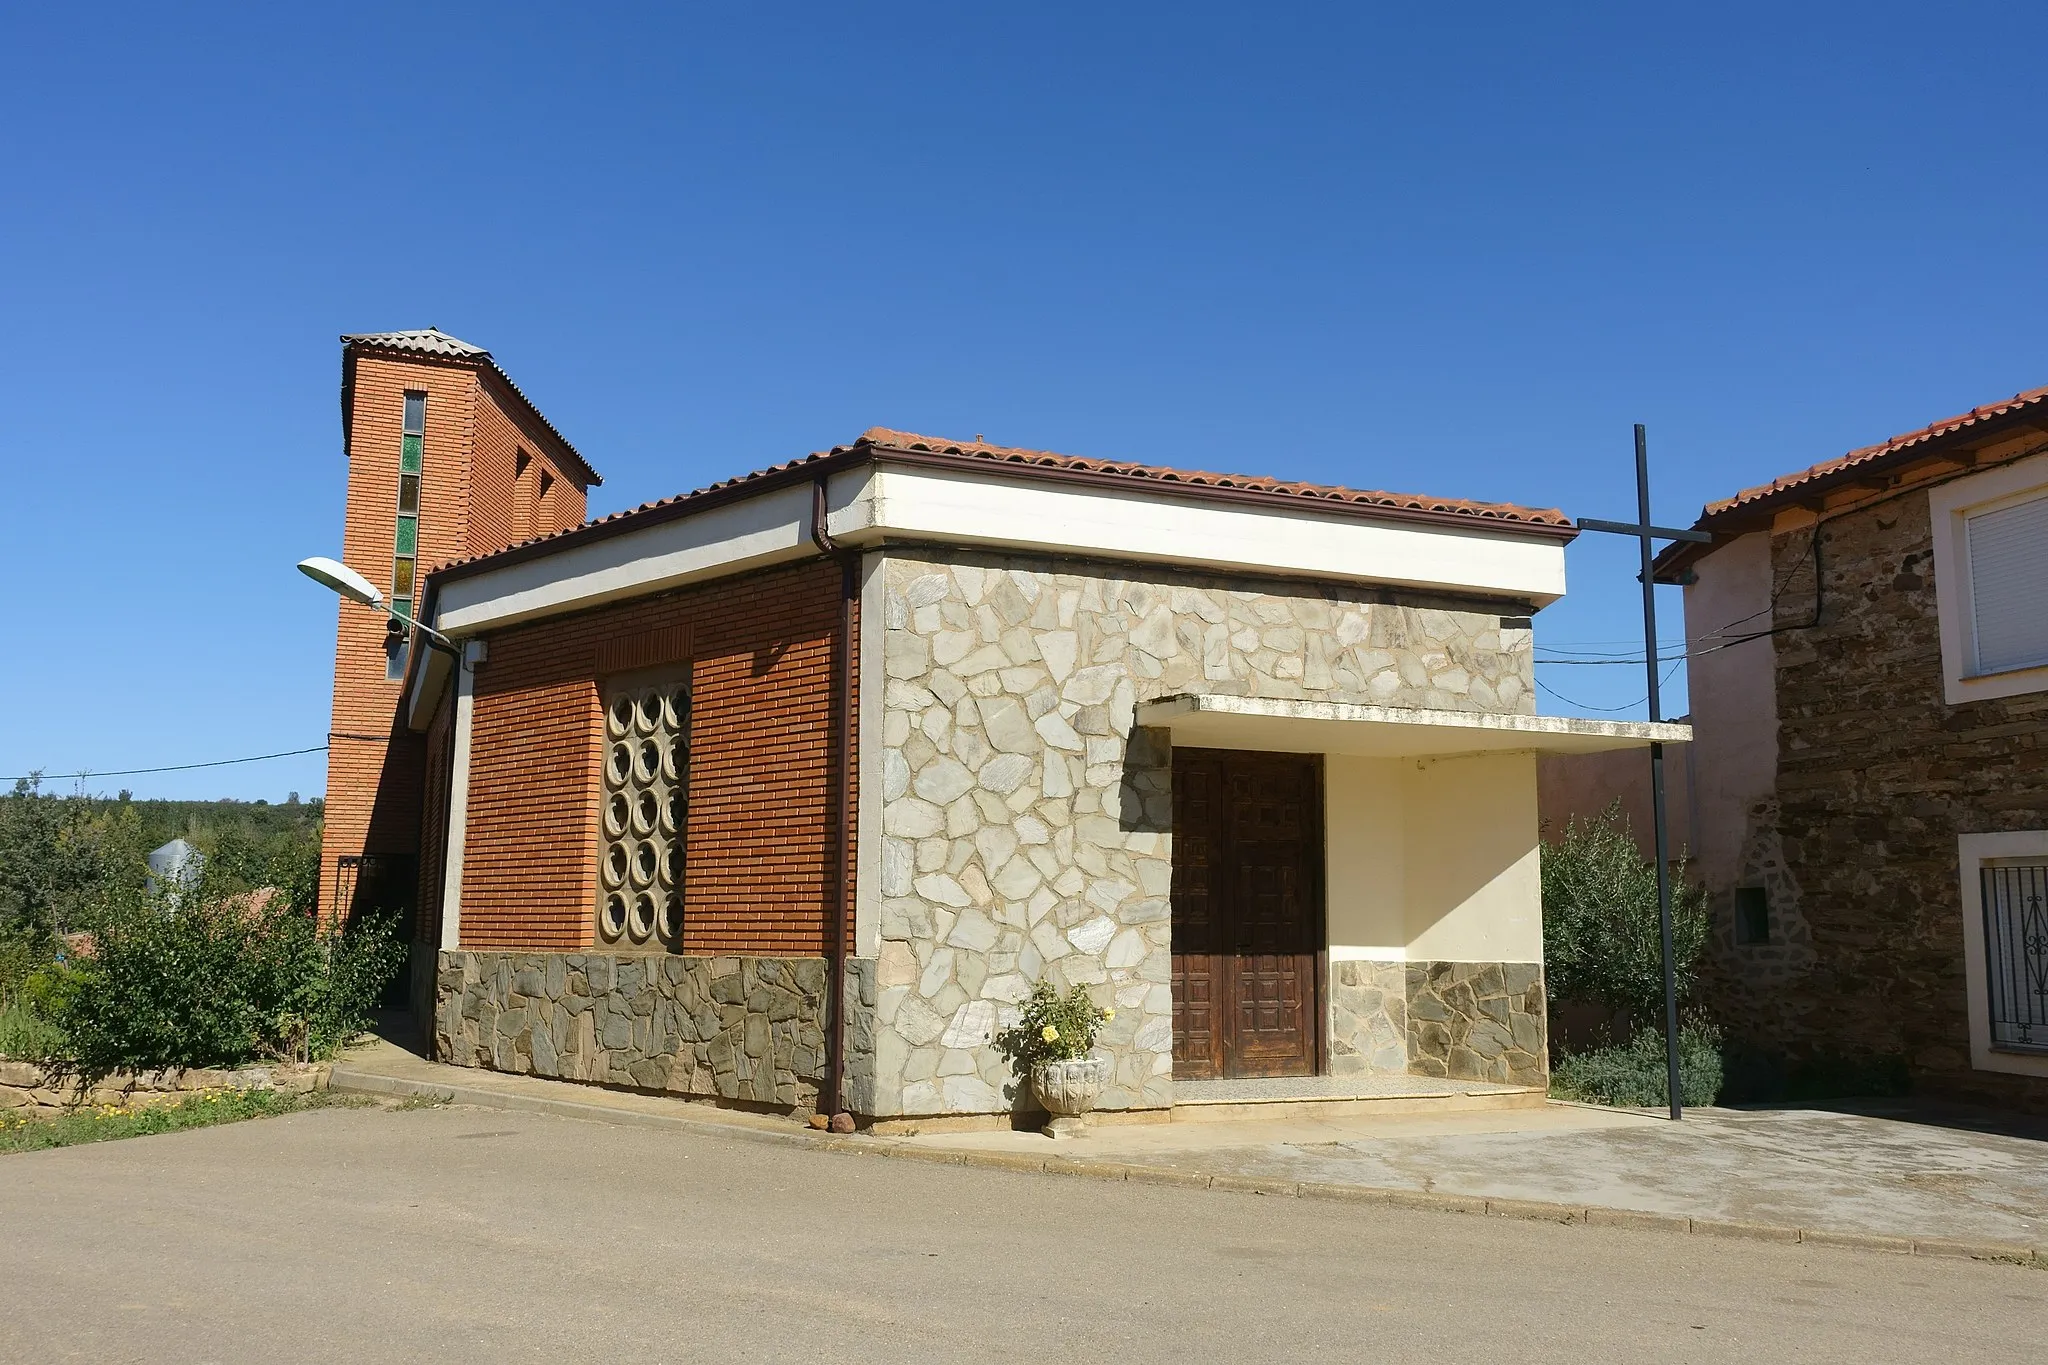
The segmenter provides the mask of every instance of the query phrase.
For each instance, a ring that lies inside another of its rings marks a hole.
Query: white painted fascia
[[[826,529],[844,547],[874,549],[890,541],[938,542],[1017,551],[1054,557],[1146,561],[1226,575],[1303,577],[1502,597],[1544,606],[1565,592],[1563,541],[1476,522],[1470,530],[1365,518],[1288,505],[1267,508],[1220,503],[1169,491],[1057,484],[1029,477],[891,464],[885,458],[829,476]],[[805,480],[637,529],[600,537],[447,581],[437,589],[435,626],[448,635],[463,636],[809,557],[817,552],[811,537],[812,483]]]
[[[2048,858],[2048,830],[1959,835],[1959,869],[1964,938],[1965,971],[1971,1056],[1973,1069],[2048,1078],[2048,1056],[2035,1056],[1995,1050],[1991,1047],[1981,869],[1985,863],[1998,860]]]
[[[1973,610],[1965,519],[1972,514],[1993,510],[2000,504],[2019,502],[2048,491],[2048,455],[2040,455],[1976,475],[1964,476],[1936,486],[1928,492],[1945,702],[1954,705],[2048,690],[2048,667],[2033,667],[1988,674],[1974,674]]]
[[[811,539],[813,484],[804,481],[639,529],[591,540],[447,582],[437,590],[435,625],[446,634],[464,636],[812,556],[818,552]],[[857,531],[869,522],[865,506],[867,471],[864,467],[831,476],[827,494],[827,530],[836,537]]]
[[[1147,489],[1087,488],[995,473],[892,465],[884,458],[873,479],[873,529],[868,533],[1067,555],[1146,560],[1217,571],[1331,579],[1520,598],[1545,606],[1565,593],[1564,548],[1562,541],[1476,522],[1471,530],[1372,520],[1295,506],[1249,507]]]

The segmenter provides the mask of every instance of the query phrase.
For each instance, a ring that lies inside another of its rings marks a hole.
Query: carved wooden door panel
[[[1322,842],[1320,765],[1313,756],[1182,749],[1174,755],[1173,975],[1176,1076],[1187,1079],[1315,1074],[1318,1065]]]
[[[1173,863],[1171,884],[1172,928],[1171,984],[1174,1021],[1174,1074],[1190,1078],[1210,1078],[1222,1075],[1223,946],[1215,882],[1221,852],[1224,809],[1221,766],[1212,758],[1185,761],[1176,755],[1173,776]]]

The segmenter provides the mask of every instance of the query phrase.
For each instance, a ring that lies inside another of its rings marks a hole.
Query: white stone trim
[[[883,830],[882,778],[886,716],[883,654],[886,630],[886,557],[878,553],[863,555],[858,644],[858,760],[856,792],[856,885],[854,927],[855,957],[872,957],[879,951]]]
[[[1970,1049],[1973,1069],[2048,1078],[2048,1056],[2031,1056],[1993,1050],[1990,1041],[1989,1006],[1985,984],[1987,967],[1980,871],[1984,863],[2003,859],[2048,857],[2048,830],[1959,835],[1958,843]]]
[[[457,670],[453,740],[450,771],[441,914],[442,918],[440,949],[447,951],[460,947],[460,916],[468,801],[475,668],[487,658],[487,642],[473,641],[464,645],[462,667]]]
[[[1429,759],[1485,754],[1553,752],[1582,753],[1688,741],[1693,736],[1689,725],[1433,709],[1211,694],[1168,697],[1139,706],[1136,724],[1173,731],[1176,743],[1257,750]]]
[[[1935,486],[1928,492],[1945,701],[1951,705],[2048,690],[2048,665],[1980,675],[1970,672],[1975,653],[1971,632],[1972,613],[1967,538],[1963,527],[1966,517],[2048,493],[2048,453]]]

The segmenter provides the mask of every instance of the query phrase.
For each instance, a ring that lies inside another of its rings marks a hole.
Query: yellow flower
[[[1042,1039],[1049,1044],[1059,1041],[1060,1035],[1056,1027],[1047,1024],[1042,1031]]]
[[[1102,1010],[1102,1018],[1106,1021],[1115,1019],[1115,1009],[1111,1007]]]

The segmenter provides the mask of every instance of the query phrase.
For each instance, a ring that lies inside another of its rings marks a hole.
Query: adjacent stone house
[[[453,645],[415,648],[388,693],[394,737],[422,747],[418,998],[439,1056],[462,1063],[873,1122],[1000,1122],[1033,1106],[993,1040],[1036,981],[1083,986],[1115,1014],[1100,1040],[1114,1071],[1103,1108],[1159,1117],[1198,1086],[1417,1075],[1538,1088],[1546,1081],[1535,757],[1637,746],[1685,729],[1537,717],[1531,677],[1531,614],[1561,595],[1569,524],[1559,513],[1096,461],[877,429],[841,448],[435,568],[425,579],[420,615]]]
[[[1860,450],[1708,506],[1697,524],[1715,543],[1674,546],[1657,561],[1661,580],[1684,582],[1694,741],[1689,775],[1694,865],[1716,895],[1708,999],[1739,1038],[1797,1058],[1900,1058],[1922,1088],[2031,1108],[2048,1108],[2048,569],[2048,390],[2035,390]]]

